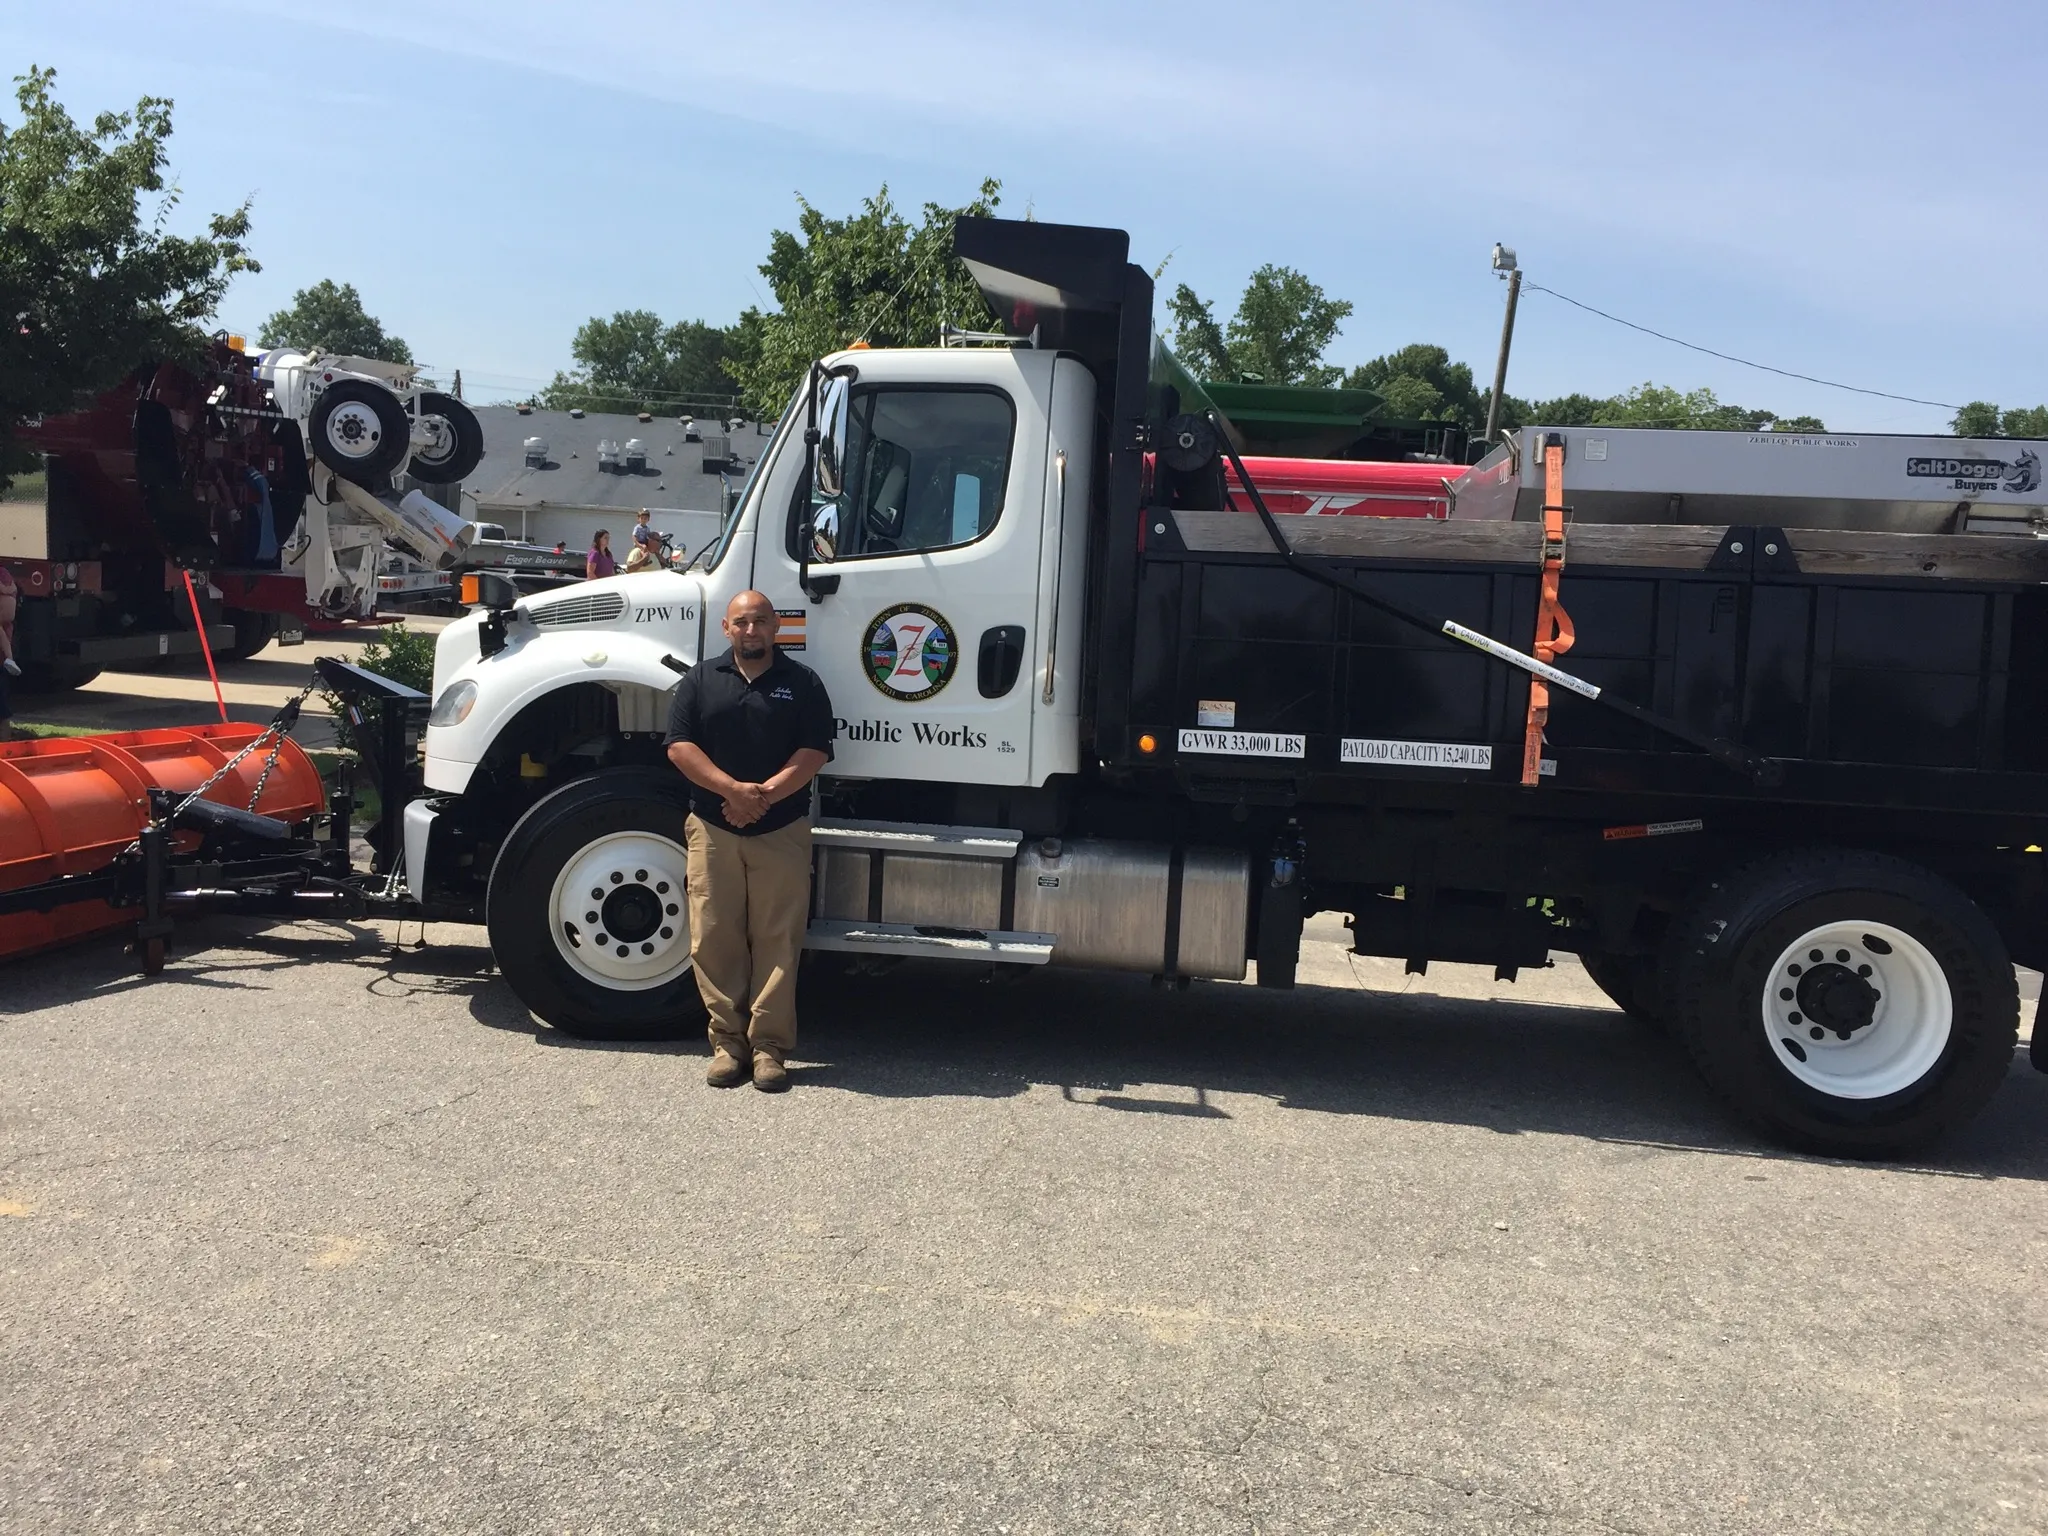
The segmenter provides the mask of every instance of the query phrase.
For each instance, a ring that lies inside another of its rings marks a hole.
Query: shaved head
[[[737,594],[729,601],[721,628],[732,644],[735,657],[742,662],[764,661],[770,656],[780,621],[770,599],[760,591],[748,590]]]

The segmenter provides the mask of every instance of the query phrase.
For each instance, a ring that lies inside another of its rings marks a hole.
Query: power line
[[[1789,378],[1864,395],[1955,411],[1961,408],[1953,403],[1934,401],[1850,385],[1756,362],[1683,340],[1614,315],[1524,278],[1523,286],[1527,289],[1544,293],[1609,321],[1682,347],[1744,366]]]

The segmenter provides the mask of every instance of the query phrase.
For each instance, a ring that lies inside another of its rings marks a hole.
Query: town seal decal
[[[934,696],[947,685],[957,668],[958,648],[953,627],[936,611],[913,603],[894,606],[876,617],[867,629],[862,648],[866,673],[878,690],[896,701],[913,702]]]

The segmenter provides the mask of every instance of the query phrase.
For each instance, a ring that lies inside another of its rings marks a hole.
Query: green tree
[[[830,218],[801,197],[796,231],[775,230],[761,273],[768,279],[778,308],[772,311],[748,310],[728,332],[728,369],[740,385],[749,409],[764,417],[780,414],[814,359],[862,340],[875,347],[937,344],[943,323],[966,329],[993,329],[996,325],[972,277],[952,251],[953,225],[958,216],[989,216],[999,204],[1000,182],[987,178],[974,199],[957,209],[927,202],[915,223],[897,210],[885,185],[850,217]]]
[[[573,372],[559,372],[540,398],[548,408],[617,412],[649,411],[666,414],[695,408],[706,413],[724,410],[740,391],[726,365],[732,343],[728,331],[692,319],[667,326],[649,310],[619,311],[608,319],[594,317],[579,328],[571,347],[578,366]]]
[[[54,71],[32,67],[16,79],[17,123],[0,122],[0,316],[0,484],[29,461],[16,438],[23,419],[75,409],[147,361],[195,355],[204,340],[201,323],[212,317],[234,274],[259,269],[247,252],[249,205],[207,220],[205,235],[177,236],[165,232],[178,198],[164,177],[173,102],[145,96],[130,113],[101,112],[88,128],[80,127],[53,97]],[[145,194],[154,200],[146,216],[140,204]]]
[[[1962,407],[1951,421],[1951,430],[1957,437],[1986,438],[2000,435],[2000,411],[1995,404],[1985,401],[1973,401]]]
[[[1477,386],[1470,364],[1452,362],[1447,348],[1417,342],[1353,368],[1344,381],[1347,387],[1373,390],[1383,398],[1382,417],[1399,421],[1453,421],[1476,433],[1484,428],[1489,392]]]
[[[1553,423],[1539,412],[1535,424],[1640,426],[1698,430],[1819,432],[1827,430],[1818,418],[1810,416],[1780,418],[1776,412],[1721,402],[1712,389],[1703,387],[1688,391],[1646,382],[1622,394],[1592,403],[1588,421]],[[1565,398],[1583,405],[1583,395]]]
[[[1175,352],[1196,377],[1226,382],[1250,381],[1319,387],[1335,386],[1342,370],[1322,363],[1321,358],[1354,306],[1348,301],[1329,299],[1322,288],[1294,269],[1267,264],[1253,272],[1227,330],[1218,326],[1210,306],[1186,284],[1178,285],[1166,306],[1176,322]]]
[[[1568,427],[1593,425],[1600,419],[1599,414],[1608,403],[1608,399],[1574,393],[1525,405],[1525,419],[1518,424]]]
[[[2011,437],[2048,438],[2048,405],[2004,410],[1988,401],[1973,401],[1961,408],[1951,422],[1951,430],[1956,436],[1978,438]]]
[[[409,365],[414,359],[404,340],[386,332],[379,321],[367,313],[355,286],[324,279],[296,293],[291,305],[272,314],[262,325],[262,343],[268,347],[289,347],[307,351],[318,350]]]

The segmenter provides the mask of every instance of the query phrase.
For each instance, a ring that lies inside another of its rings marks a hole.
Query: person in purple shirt
[[[609,548],[609,531],[601,529],[594,534],[592,545],[586,556],[586,579],[596,579],[613,575],[616,570],[616,561]]]

